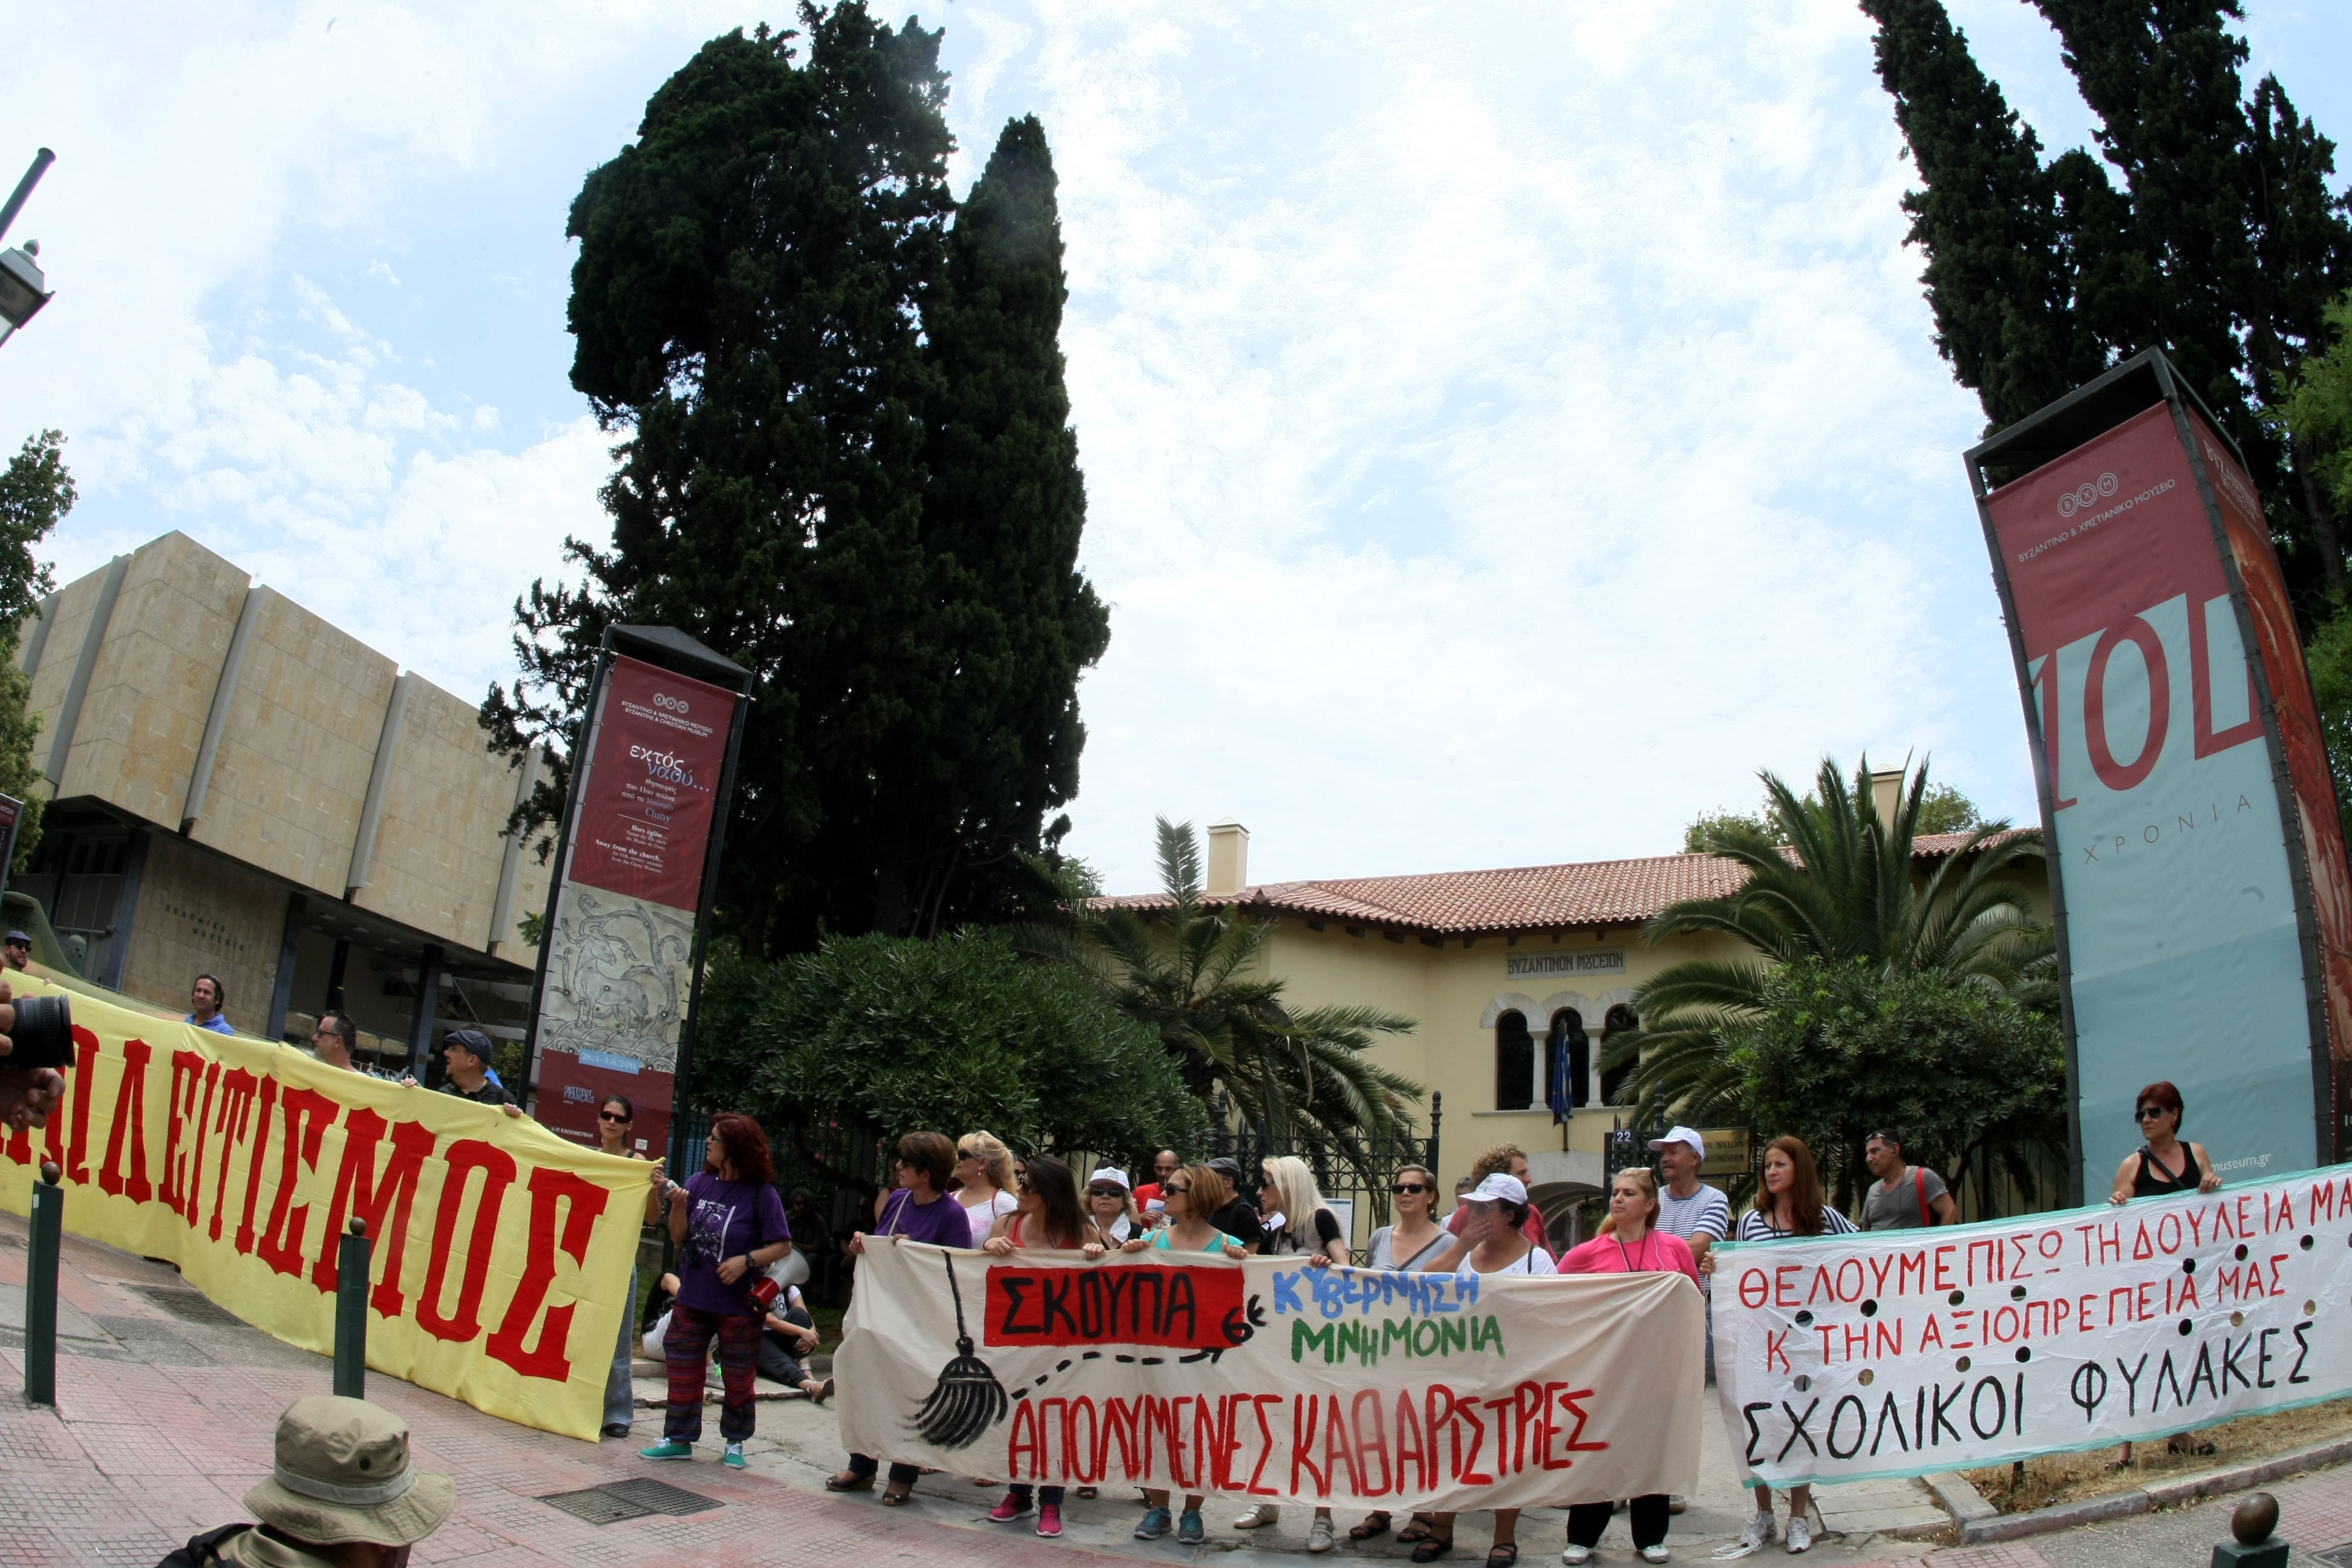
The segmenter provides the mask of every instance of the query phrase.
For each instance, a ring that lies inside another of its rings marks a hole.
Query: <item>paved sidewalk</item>
[[[452,1521],[416,1551],[415,1562],[492,1568],[537,1564],[677,1568],[679,1563],[858,1564],[903,1561],[967,1564],[1188,1563],[1221,1552],[1248,1552],[1270,1568],[1407,1555],[1390,1536],[1314,1560],[1300,1554],[1311,1510],[1287,1508],[1278,1527],[1245,1533],[1229,1528],[1240,1502],[1211,1500],[1207,1547],[1133,1542],[1134,1489],[1109,1486],[1097,1500],[1071,1501],[1062,1541],[1039,1540],[1027,1522],[998,1527],[983,1518],[999,1493],[943,1474],[921,1478],[913,1505],[898,1510],[821,1490],[842,1457],[832,1411],[795,1398],[762,1403],[747,1473],[717,1466],[715,1410],[696,1463],[654,1465],[634,1452],[659,1433],[659,1415],[645,1411],[631,1441],[590,1445],[519,1426],[373,1372],[369,1395],[408,1419],[421,1465],[456,1477],[459,1504]],[[68,1237],[59,1293],[74,1333],[60,1341],[58,1411],[24,1405],[16,1317],[25,1262],[23,1222],[0,1214],[0,1568],[85,1564],[147,1568],[190,1534],[243,1517],[242,1493],[268,1469],[274,1423],[286,1403],[330,1386],[329,1363],[241,1324],[187,1289],[171,1268]],[[1917,1505],[1906,1486],[1823,1489],[1818,1510],[1833,1530],[1811,1553],[1819,1568],[1925,1563],[1930,1568],[2201,1568],[2226,1531],[2231,1500],[2020,1542],[1949,1552],[1864,1528]],[[1674,1521],[1668,1543],[1685,1568],[1736,1537],[1749,1507],[1712,1422],[1698,1494]],[[2352,1466],[2273,1487],[2286,1510],[2282,1531],[2303,1553],[2352,1540]],[[708,1511],[590,1524],[541,1500],[548,1495],[650,1478],[719,1503]],[[1527,1568],[1554,1561],[1563,1537],[1559,1510],[1528,1510],[1518,1531]],[[1486,1557],[1489,1521],[1465,1515],[1452,1561],[1475,1563]],[[1602,1542],[1600,1561],[1612,1568],[1634,1563],[1621,1516]],[[1758,1556],[1757,1568],[1788,1561],[1777,1544]],[[1362,1513],[1339,1510],[1341,1531]]]

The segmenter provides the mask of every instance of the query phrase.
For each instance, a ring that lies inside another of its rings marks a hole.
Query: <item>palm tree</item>
[[[1892,822],[1883,822],[1874,805],[1866,756],[1849,788],[1832,760],[1822,760],[1812,795],[1801,799],[1777,775],[1764,772],[1770,833],[1739,823],[1719,826],[1710,837],[1710,851],[1746,867],[1748,879],[1729,896],[1674,903],[1650,918],[1643,933],[1654,943],[1670,934],[1709,932],[1733,937],[1754,952],[1753,960],[1691,960],[1670,967],[1640,986],[1633,1001],[1638,1026],[1612,1034],[1602,1052],[1604,1069],[1632,1066],[1618,1097],[1637,1106],[1637,1121],[1672,1118],[1694,1125],[1740,1120],[1743,1075],[1727,1039],[1731,1027],[1760,1013],[1759,989],[1769,965],[1805,957],[1827,963],[1865,962],[1890,974],[1934,969],[2034,1006],[2053,1000],[2054,952],[2052,930],[2036,922],[2013,869],[2044,855],[2039,830],[2011,830],[2004,821],[1981,824],[1916,887],[1913,876],[1913,841],[1927,775],[1923,763]]]
[[[1120,1012],[1152,1027],[1173,1056],[1189,1087],[1205,1101],[1222,1089],[1243,1121],[1269,1142],[1370,1168],[1378,1143],[1412,1134],[1412,1113],[1423,1087],[1374,1064],[1367,1054],[1379,1036],[1411,1033],[1416,1020],[1370,1006],[1329,1005],[1295,1011],[1283,1003],[1284,981],[1262,975],[1274,922],[1202,904],[1202,855],[1192,825],[1156,821],[1159,869],[1166,902],[1149,921],[1136,909],[1092,899],[1066,904],[1063,925],[1031,929],[1028,949],[1084,965]]]

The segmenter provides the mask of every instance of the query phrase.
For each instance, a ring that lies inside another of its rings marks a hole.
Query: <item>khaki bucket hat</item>
[[[389,1411],[362,1399],[311,1394],[288,1406],[276,1429],[274,1474],[248,1491],[244,1503],[257,1521],[299,1540],[322,1545],[358,1542],[391,1546],[412,1545],[444,1523],[454,1508],[455,1484],[449,1476],[419,1473],[412,1464],[406,1425]]]

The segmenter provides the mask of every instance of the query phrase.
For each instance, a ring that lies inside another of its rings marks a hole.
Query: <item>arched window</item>
[[[1591,1041],[1577,1010],[1566,1007],[1553,1014],[1546,1042],[1544,1079],[1546,1104],[1556,1110],[1582,1108],[1590,1100]],[[1563,1052],[1566,1057],[1564,1084],[1561,1078]]]
[[[1621,1004],[1609,1008],[1604,1020],[1604,1042],[1622,1029],[1633,1029],[1639,1024],[1636,1015],[1628,1007]],[[1631,1073],[1633,1064],[1629,1062],[1621,1066],[1604,1070],[1601,1077],[1601,1091],[1604,1102],[1615,1103],[1620,1086]]]
[[[1496,1109],[1505,1110],[1528,1110],[1534,1101],[1534,1042],[1524,1016],[1517,1010],[1502,1013],[1496,1021]]]

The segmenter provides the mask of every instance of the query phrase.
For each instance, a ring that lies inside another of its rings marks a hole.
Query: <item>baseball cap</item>
[[[1651,1151],[1659,1151],[1675,1142],[1686,1143],[1703,1161],[1706,1156],[1704,1139],[1697,1131],[1686,1126],[1676,1125],[1661,1138],[1649,1141],[1647,1146]]]
[[[1500,1172],[1486,1176],[1468,1197],[1470,1202],[1497,1202],[1525,1206],[1528,1200],[1526,1187],[1518,1178]]]
[[[11,930],[6,932],[4,940],[0,940],[0,945],[20,945],[30,947],[31,940],[28,934],[20,930]]]
[[[1113,1184],[1131,1191],[1132,1185],[1126,1172],[1118,1168],[1106,1166],[1095,1170],[1087,1179],[1088,1185],[1098,1183]]]

